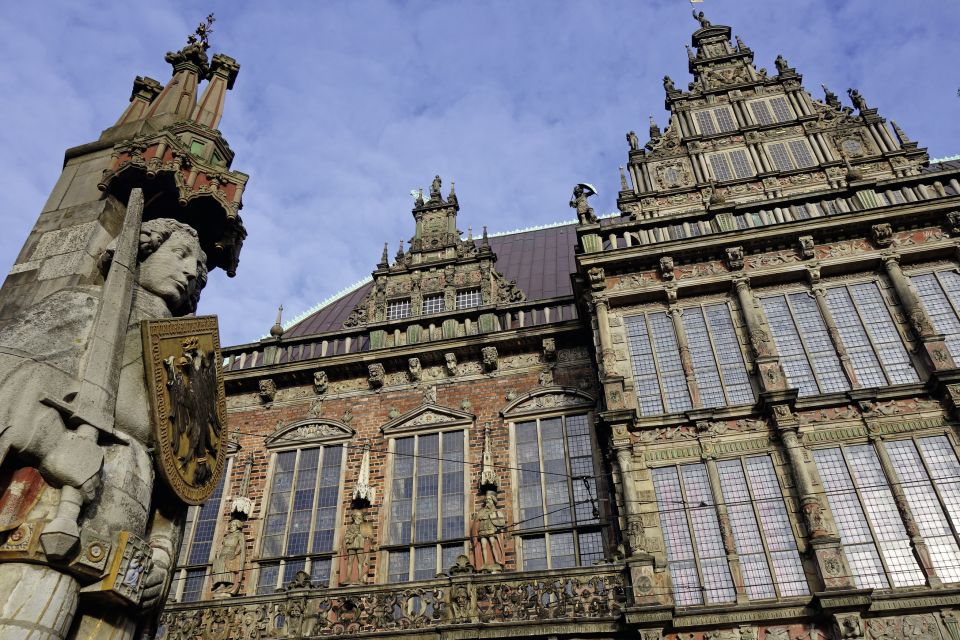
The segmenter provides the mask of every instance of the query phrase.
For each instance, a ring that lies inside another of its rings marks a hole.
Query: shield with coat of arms
[[[213,316],[143,321],[141,329],[143,341],[147,388],[155,435],[155,462],[160,474],[178,497],[188,504],[197,505],[205,501],[216,487],[224,470],[227,444],[225,400],[217,318]]]

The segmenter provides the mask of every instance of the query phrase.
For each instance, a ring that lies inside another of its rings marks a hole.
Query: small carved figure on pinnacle
[[[432,182],[430,189],[430,201],[437,201],[441,200],[441,188],[442,184],[440,176],[436,175]]]
[[[840,110],[842,106],[840,101],[836,94],[829,90],[825,85],[821,85],[824,91],[825,95],[825,101],[827,105],[835,109]]]
[[[578,183],[573,190],[573,196],[569,203],[569,206],[576,209],[578,217],[579,224],[583,224],[594,223],[598,221],[593,208],[589,206],[588,197],[596,194],[596,190],[592,185],[585,183]]]
[[[775,66],[779,74],[781,74],[785,72],[789,69],[789,65],[786,59],[782,55],[778,55],[775,61]]]
[[[695,9],[691,11],[693,16],[700,24],[701,28],[708,28],[712,26],[712,24],[705,16],[704,11],[697,12]]]
[[[852,88],[848,90],[848,95],[855,108],[856,108],[861,112],[867,111],[869,109],[863,97],[858,90]]]
[[[662,137],[662,133],[658,125],[651,115],[649,118],[649,135],[651,140],[656,140]]]
[[[639,141],[637,136],[635,132],[631,130],[626,134],[626,138],[628,142],[629,148],[632,151],[638,150],[639,146]]]
[[[663,78],[663,85],[668,94],[672,93],[676,91],[675,83],[667,74]]]

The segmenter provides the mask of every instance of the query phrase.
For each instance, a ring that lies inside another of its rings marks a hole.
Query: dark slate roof
[[[921,172],[930,172],[941,171],[945,169],[955,169],[960,168],[960,159],[954,159],[952,160],[947,160],[939,162],[934,162],[925,167],[921,168]]]
[[[490,237],[489,242],[497,257],[496,269],[508,279],[516,281],[519,288],[526,293],[527,299],[533,301],[550,298],[572,295],[571,275],[575,270],[574,254],[576,243],[575,223],[566,224]],[[285,332],[284,337],[302,336],[339,330],[353,309],[368,292],[373,283],[369,282],[337,299],[302,320]]]

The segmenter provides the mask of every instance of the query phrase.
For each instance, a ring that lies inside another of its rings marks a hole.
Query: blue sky
[[[685,0],[601,0],[375,1],[359,0],[269,3],[239,0],[198,2],[6,2],[8,11],[0,12],[0,171],[5,179],[0,195],[0,263],[10,266],[60,172],[64,148],[94,140],[125,108],[134,75],[148,75],[165,83],[171,74],[162,54],[178,47],[208,10],[217,14],[211,48],[235,57],[242,66],[220,127],[237,154],[234,167],[251,175],[242,212],[249,233],[234,280],[215,272],[201,302],[200,313],[218,313],[224,345],[256,340],[268,330],[281,302],[289,318],[371,273],[386,240],[393,251],[413,234],[410,189],[428,186],[434,174],[457,181],[461,229],[504,231],[574,218],[567,204],[573,183],[587,180],[601,191],[593,203],[598,212],[614,212],[619,166],[626,160],[625,131],[635,129],[644,141],[648,114],[665,124],[661,76],[669,73],[682,88],[688,80],[684,47],[697,26]],[[756,65],[771,68],[779,52],[803,75],[806,87],[818,98],[822,82],[842,96],[851,86],[938,157],[960,153],[959,2],[707,0],[696,5],[715,23],[730,25],[756,53]]]

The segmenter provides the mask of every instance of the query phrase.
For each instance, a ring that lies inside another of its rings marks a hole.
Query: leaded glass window
[[[462,290],[456,292],[455,305],[457,309],[462,309],[480,306],[481,302],[481,292],[479,288]]]
[[[428,295],[423,298],[422,307],[422,313],[423,315],[443,312],[445,307],[443,294],[438,294],[436,295]]]
[[[257,593],[270,593],[283,584],[293,579],[297,571],[306,571],[319,583],[329,583],[334,533],[336,527],[344,449],[342,445],[325,446],[283,451],[275,454],[261,542],[260,557],[267,561],[260,565]]]
[[[219,482],[211,495],[202,505],[188,508],[184,530],[183,539],[178,556],[177,565],[169,592],[170,601],[189,602],[200,600],[208,570],[208,566],[213,557],[212,548],[217,525],[221,518],[224,489],[232,467],[232,458],[228,458],[224,472]]]
[[[785,97],[773,97],[770,101],[774,116],[777,122],[785,122],[793,119],[793,115]]]
[[[827,303],[846,351],[850,358],[859,383],[865,388],[917,382],[919,379],[878,286],[874,282],[847,286],[834,287],[827,290]]]
[[[840,361],[814,299],[806,292],[761,298],[761,302],[771,328],[781,363],[790,385],[799,389],[799,395],[805,396],[845,391],[850,388],[841,366]]]
[[[728,152],[719,152],[708,155],[708,159],[715,179],[719,181],[724,181],[749,177],[753,176],[754,172],[745,150],[740,149],[736,149]]]
[[[411,313],[410,299],[404,299],[402,300],[396,300],[388,302],[387,307],[387,320],[393,320],[409,317]]]
[[[596,463],[588,416],[584,414],[538,419],[514,424],[514,433],[517,463],[518,517],[515,526],[520,542],[523,570],[556,569],[577,566],[590,566],[604,557],[604,544],[598,515],[594,511],[600,503],[596,478],[600,476]],[[589,490],[582,480],[588,477]]]
[[[793,140],[786,142],[770,143],[765,147],[777,171],[789,171],[794,169],[811,167],[817,164],[806,140]]]
[[[960,358],[960,315],[957,310],[960,305],[960,275],[954,270],[943,270],[937,272],[912,276],[911,281],[920,298],[934,327],[938,333],[945,335],[945,341],[950,352],[955,358]]]
[[[904,495],[906,506],[930,555],[933,569],[941,581],[951,583],[960,582],[960,546],[958,542],[958,527],[960,515],[960,463],[950,442],[945,435],[879,442],[889,459],[890,477],[885,473],[877,451],[871,443],[817,450],[814,456],[840,534],[843,547],[858,587],[873,588],[916,586],[926,584],[926,579],[915,556],[910,538],[892,488],[897,486]]]
[[[727,303],[715,303],[682,309],[681,323],[690,351],[701,407],[714,407],[753,403],[754,395]],[[624,318],[634,377],[634,383],[642,415],[677,412],[693,408],[692,398],[682,366],[677,339],[672,321],[668,314],[661,312]]]
[[[699,132],[703,135],[710,135],[730,131],[737,129],[732,113],[727,105],[695,112],[695,118]]]
[[[454,565],[457,557],[465,552],[466,520],[465,436],[462,430],[394,438],[391,444],[391,485],[388,534],[388,582],[430,579]]]
[[[770,110],[766,102],[762,101],[756,101],[751,103],[750,104],[750,108],[756,122],[761,125],[768,125],[773,124],[774,120]]]
[[[785,97],[780,96],[768,99],[754,100],[749,103],[751,112],[758,125],[770,125],[776,123],[786,122],[794,119],[794,115]]]
[[[712,486],[706,464],[700,463],[653,469],[653,479],[676,604],[684,606],[733,602],[736,597],[717,510],[718,496],[726,508],[748,598],[753,600],[803,595],[809,592],[792,527],[779,482],[769,455],[717,462],[719,485]]]
[[[788,144],[791,154],[796,164],[800,168],[805,168],[814,166],[817,164],[811,152],[810,148],[805,140],[791,140]]]
[[[709,158],[715,179],[719,181],[725,181],[733,179],[733,175],[725,154],[721,153],[711,155]]]

